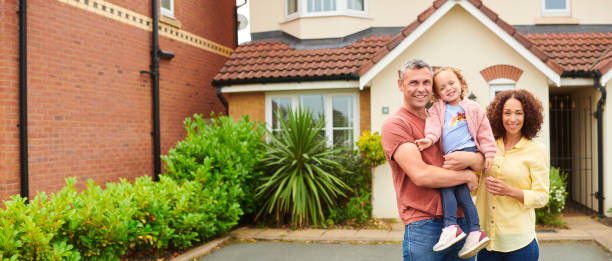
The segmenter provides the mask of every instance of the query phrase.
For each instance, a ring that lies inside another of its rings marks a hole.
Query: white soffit
[[[573,86],[592,86],[595,84],[594,83],[592,78],[574,78],[568,77],[570,78],[561,78],[560,87]]]
[[[560,86],[561,77],[515,39],[501,28],[478,9],[465,0],[457,0],[453,1],[448,1],[439,8],[396,47],[392,50],[359,79],[359,88],[362,89],[381,71],[386,67],[439,20],[451,9],[456,5],[460,5],[469,13],[505,42],[538,69],[557,86]]]
[[[448,1],[441,6],[428,18],[421,24],[401,42],[392,50],[359,79],[359,87],[361,91],[376,75],[390,64],[394,60],[413,43],[419,38],[441,18],[453,7],[457,4],[455,1]]]
[[[612,76],[612,70],[611,68],[608,72],[601,76],[601,85],[605,87],[609,80],[611,80]]]
[[[349,81],[343,80],[339,81],[320,81],[300,82],[278,83],[265,83],[247,84],[243,84],[223,86],[221,90],[222,93],[233,93],[248,92],[271,91],[279,91],[302,90],[310,90],[333,89],[345,89],[358,88],[359,81],[353,80]]]
[[[551,69],[535,55],[527,49],[519,42],[510,35],[483,13],[478,9],[471,4],[464,0],[460,0],[458,4],[460,5],[496,35],[500,38],[538,69],[553,82],[556,86],[560,86],[561,82],[561,77],[556,72]]]

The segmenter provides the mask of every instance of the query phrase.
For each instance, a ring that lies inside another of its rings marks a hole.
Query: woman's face
[[[522,103],[518,100],[514,98],[509,98],[503,106],[502,117],[502,122],[506,132],[506,135],[520,135],[521,131],[524,121],[524,113]]]

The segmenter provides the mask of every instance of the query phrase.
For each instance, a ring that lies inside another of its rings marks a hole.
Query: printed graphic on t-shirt
[[[452,118],[450,122],[449,123],[450,126],[455,126],[458,122],[462,121],[466,121],[465,112],[458,112],[456,115],[452,116]]]

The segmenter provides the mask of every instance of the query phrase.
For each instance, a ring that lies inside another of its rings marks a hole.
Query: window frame
[[[352,9],[348,9],[348,4],[347,0],[336,0],[336,11],[308,12],[308,0],[297,0],[297,11],[293,13],[289,14],[289,0],[285,0],[285,11],[286,21],[291,20],[303,17],[315,17],[338,16],[349,16],[365,18],[368,17],[368,0],[364,0],[363,7],[364,11],[360,11]]]
[[[265,116],[266,128],[271,132],[273,124],[272,121],[273,117],[272,106],[272,98],[291,98],[291,107],[296,108],[299,104],[299,96],[305,94],[319,94],[324,95],[324,114],[325,124],[324,129],[328,147],[329,146],[333,145],[333,108],[332,97],[337,96],[351,96],[353,101],[353,110],[352,114],[353,124],[353,137],[351,144],[355,146],[360,133],[359,96],[358,91],[298,91],[300,92],[292,91],[283,91],[279,92],[267,92],[265,98]]]
[[[160,13],[164,16],[172,18],[175,18],[174,10],[175,12],[174,0],[167,0],[170,1],[170,8],[164,8],[162,5],[162,0],[160,0],[159,4],[160,9]]]
[[[565,1],[565,9],[546,9],[546,0],[542,0],[542,16],[550,17],[551,16],[556,16],[567,17],[571,16],[571,11],[570,4],[571,4],[570,0],[562,0]]]
[[[512,90],[516,89],[516,82],[510,79],[504,78],[497,78],[499,79],[495,79],[488,82],[489,88],[489,102],[493,101],[496,96],[496,93],[499,92],[508,90]]]

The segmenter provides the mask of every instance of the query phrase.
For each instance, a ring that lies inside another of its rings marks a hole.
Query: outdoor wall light
[[[472,91],[468,97],[468,99],[475,101],[477,97],[475,96],[473,92]]]
[[[160,49],[158,52],[159,57],[162,59],[167,60],[171,60],[174,56],[175,55],[174,53],[169,51],[165,51]]]

